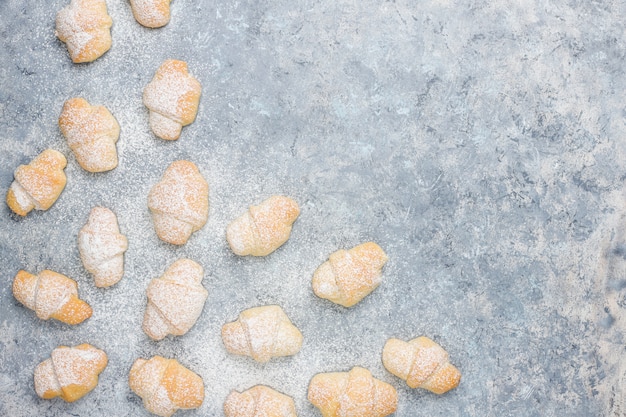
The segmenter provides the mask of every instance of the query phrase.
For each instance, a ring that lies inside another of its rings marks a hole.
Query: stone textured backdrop
[[[265,383],[294,397],[300,416],[320,415],[306,400],[307,383],[315,373],[364,366],[399,390],[398,416],[626,416],[625,308],[626,304],[625,116],[626,2],[585,0],[273,1],[173,0],[171,24],[152,31],[136,24],[127,1],[107,1],[113,21],[113,49],[92,64],[73,65],[54,33],[54,16],[68,1],[0,1],[0,190],[7,191],[15,168],[50,146],[68,156],[68,187],[51,210],[19,219],[0,206],[0,416],[148,416],[126,381],[133,360],[158,354],[175,358],[204,377],[207,398],[199,410],[183,413],[188,416],[219,415],[228,391]],[[171,161],[186,158],[197,164],[211,186],[209,223],[184,246],[177,249],[157,240],[146,205],[147,192]],[[199,322],[187,335],[154,343],[141,332],[146,284],[179,257],[189,257],[204,265],[209,298]],[[301,353],[262,365],[226,353],[220,339],[220,327],[247,307],[279,303],[305,335]],[[167,143],[152,136],[140,93],[162,61],[169,58],[184,59],[204,87],[199,114],[177,142]],[[349,311],[316,298],[310,288],[311,272],[335,250],[352,246],[373,239],[389,253],[382,286]],[[57,127],[63,101],[75,95],[108,107],[121,124],[120,166],[107,174],[82,172]],[[425,334],[444,346],[464,375],[458,388],[442,397],[409,388],[384,370],[379,357],[387,337],[408,339]],[[33,390],[32,371],[55,346],[92,343],[108,352],[110,362],[94,392],[74,404],[38,399]],[[238,258],[229,251],[224,238],[225,225],[249,206],[275,194],[291,195],[303,209],[287,245],[263,259]],[[11,282],[19,268],[37,272],[48,267],[77,279],[80,293],[94,308],[94,317],[76,328],[39,320],[12,297]],[[75,237],[96,204],[114,209],[129,240],[125,278],[112,289],[96,289],[79,259]]]

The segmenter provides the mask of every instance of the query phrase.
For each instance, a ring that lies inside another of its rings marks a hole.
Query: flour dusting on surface
[[[65,190],[46,212],[34,210],[22,219],[2,204],[0,213],[0,414],[21,417],[37,415],[148,416],[141,399],[130,390],[127,377],[135,359],[159,356],[176,359],[205,380],[205,399],[198,409],[184,412],[189,416],[220,415],[229,392],[265,384],[293,398],[299,417],[320,416],[305,395],[314,374],[363,367],[398,390],[398,417],[438,414],[445,410],[472,417],[507,414],[540,417],[553,415],[618,417],[624,414],[624,288],[618,275],[623,269],[624,150],[623,95],[624,6],[620,2],[458,1],[335,2],[324,0],[317,3],[172,1],[172,22],[156,30],[137,24],[128,1],[107,1],[113,48],[90,64],[73,64],[55,33],[55,15],[70,1],[52,0],[28,9],[20,0],[0,0],[0,32],[6,31],[0,51],[0,187],[6,195],[17,168],[49,148],[67,156]],[[202,265],[208,297],[196,324],[185,334],[154,342],[142,330],[148,284],[181,257]],[[210,186],[208,218],[184,245],[171,245],[158,239],[147,201],[150,190],[173,161],[193,161]],[[310,287],[313,273],[333,251],[369,241],[379,244],[388,256],[378,288],[351,309],[317,298]],[[120,125],[117,168],[91,174],[80,167],[57,125],[64,101],[81,96],[110,110]],[[203,87],[196,118],[175,141],[162,141],[151,132],[149,111],[142,102],[143,91],[165,59],[183,60]],[[264,364],[227,352],[220,329],[246,308],[278,304],[304,336],[297,355],[275,358]],[[33,388],[33,371],[58,345],[73,346],[87,342],[106,352],[110,360],[96,388],[76,404],[39,400]],[[388,338],[409,339],[426,334],[445,347],[463,377],[458,387],[442,397],[411,388],[383,368],[381,352]],[[287,242],[263,258],[236,256],[226,242],[226,227],[247,208],[274,195],[288,195],[301,209]],[[93,316],[77,326],[39,319],[13,297],[10,283],[19,269],[35,272],[51,269],[77,280],[79,296],[93,307]],[[124,278],[108,289],[97,288],[79,256],[78,235],[94,206],[112,209],[128,242]]]

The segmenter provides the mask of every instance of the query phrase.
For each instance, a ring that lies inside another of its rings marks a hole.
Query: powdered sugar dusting
[[[62,153],[49,149],[44,151],[35,158],[27,165],[20,165],[15,171],[15,182],[18,186],[11,188],[20,207],[26,211],[26,213],[17,213],[24,215],[33,207],[29,202],[34,203],[34,208],[38,210],[46,210],[51,207],[60,195],[66,184],[66,178],[64,170],[68,162]]]
[[[96,59],[106,52],[111,46],[110,28],[112,24],[112,20],[107,12],[105,0],[71,0],[70,4],[58,12],[56,20],[56,33],[60,40],[66,42],[68,50],[74,62],[88,62]]]
[[[240,256],[252,255],[257,256],[265,256],[271,253],[284,244],[289,238],[293,224],[299,215],[299,206],[292,198],[281,196],[273,196],[256,206],[251,206],[247,212],[229,224],[227,231],[227,239],[233,251]]]
[[[110,209],[102,207],[96,207],[91,210],[87,223],[78,233],[78,246],[81,258],[86,269],[94,275],[96,287],[106,287],[116,284],[124,275],[124,253],[128,247],[128,242],[125,236],[120,233],[116,216]]]
[[[88,386],[95,385],[93,381],[97,381],[97,377],[106,365],[106,354],[100,350],[88,345],[83,345],[80,347],[73,348],[61,347],[56,349],[52,352],[51,357],[55,373],[61,387],[63,388],[71,385]]]
[[[101,172],[108,171],[116,167],[118,163],[116,144],[119,138],[120,126],[109,110],[102,106],[92,106],[85,100],[81,98],[74,98],[65,102],[59,120],[59,126],[68,143],[81,167],[91,172]]]
[[[21,290],[30,292],[25,294],[16,294],[16,298],[24,300],[32,300],[32,304],[26,306],[34,310],[39,318],[46,320],[61,308],[73,296],[77,296],[77,286],[75,282],[69,278],[55,272],[46,270],[36,276],[22,272],[16,276],[16,280],[22,280],[32,282],[32,284],[16,287],[14,284],[14,290],[19,291]]]
[[[383,250],[376,244],[371,241],[357,246],[348,251],[341,249],[331,254],[328,261],[322,264],[315,272],[312,279],[312,286],[316,295],[346,307],[350,307],[357,303],[379,286],[382,279],[382,268],[387,261],[387,257]]]
[[[249,355],[259,362],[266,362],[276,356],[288,356],[293,355],[299,351],[302,343],[302,335],[279,306],[264,306],[251,308],[241,312],[237,321],[228,324],[225,326],[241,326],[242,331],[223,332],[223,340],[227,349],[233,353]],[[247,349],[243,350],[244,345]]]
[[[15,197],[16,203],[20,209],[24,212],[30,212],[33,208],[36,209],[41,210],[41,207],[23,187],[16,181],[11,184],[10,189]]]
[[[202,286],[203,270],[201,266],[195,262],[187,259],[182,259],[177,261],[168,268],[162,276],[151,281],[147,288],[148,304],[147,309],[152,311],[147,311],[144,318],[143,327],[147,334],[154,339],[159,340],[165,337],[168,333],[179,336],[185,334],[196,322],[201,313],[208,294],[207,290]]]
[[[94,39],[95,35],[96,34],[79,30],[76,26],[73,14],[62,14],[60,19],[61,23],[57,26],[57,30],[59,38],[64,37],[69,53],[73,60],[77,58],[85,49],[90,42]]]
[[[154,414],[164,417],[168,417],[174,414],[179,408],[176,404],[173,403],[166,388],[160,384],[151,396],[145,399],[144,400],[144,404],[147,410]]]
[[[167,24],[170,19],[170,9],[169,5],[172,0],[131,0],[131,6],[135,17],[138,22],[146,27],[155,28],[161,27]]]
[[[18,270],[40,271],[49,267],[78,281],[80,295],[94,307],[93,317],[76,327],[41,320],[14,300],[8,285],[0,286],[0,316],[14,329],[0,348],[0,415],[22,417],[42,415],[121,416],[148,415],[139,398],[128,391],[127,376],[134,359],[157,354],[178,359],[205,379],[208,397],[200,409],[178,415],[218,415],[229,392],[265,383],[293,397],[301,417],[321,415],[306,399],[306,387],[314,373],[361,366],[398,388],[401,400],[397,416],[436,415],[451,409],[468,415],[587,416],[622,415],[618,381],[623,381],[623,289],[620,274],[600,273],[597,260],[622,261],[618,214],[624,206],[623,184],[626,160],[619,138],[623,136],[623,2],[515,1],[276,2],[172,1],[172,22],[156,31],[137,24],[128,1],[106,2],[114,21],[112,50],[88,65],[72,65],[65,45],[54,36],[54,15],[71,0],[49,0],[31,8],[22,0],[2,0],[0,4],[0,118],[0,181],[6,193],[16,168],[50,147],[68,156],[67,187],[50,210],[19,217],[0,207],[0,258],[7,283]],[[183,247],[166,244],[156,236],[145,198],[170,162],[182,159],[194,161],[211,186],[211,211],[207,223]],[[196,325],[186,335],[153,342],[141,329],[148,283],[181,256],[201,262],[210,294]],[[219,328],[249,306],[279,304],[307,338],[299,354],[261,364],[225,351]],[[64,101],[77,95],[107,106],[121,125],[118,168],[98,175],[86,172],[77,163],[56,124]],[[141,93],[161,63],[172,56],[185,61],[204,88],[196,121],[184,128],[182,141],[165,142],[152,134]],[[312,274],[337,248],[349,248],[373,239],[389,254],[381,286],[349,310],[316,297],[309,287]],[[390,335],[405,340],[426,333],[442,343],[465,374],[459,388],[442,397],[411,388],[383,368],[379,353]],[[33,394],[32,371],[59,344],[71,346],[89,341],[111,356],[97,390],[69,407],[61,401],[41,401]],[[292,196],[302,208],[288,242],[266,258],[235,257],[225,241],[225,227],[251,205],[277,194]],[[95,205],[113,209],[129,242],[124,279],[107,290],[98,289],[81,263],[76,236]]]
[[[353,417],[365,416],[376,417],[384,417],[396,411],[397,401],[397,394],[394,388],[390,385],[373,377],[369,370],[359,367],[354,367],[348,372],[321,373],[314,376],[309,386],[308,393],[309,400],[321,411],[323,415]]]
[[[91,391],[97,384],[98,376],[107,365],[107,357],[104,352],[90,345],[85,344],[72,348],[61,346],[52,351],[51,358],[44,361],[36,368],[34,376],[36,391],[40,397],[49,398],[60,396],[67,401],[74,401]]]
[[[277,391],[269,387],[261,385],[258,385],[240,393],[233,391],[229,394],[224,403],[224,412],[227,417],[258,417],[263,416],[288,417],[296,417],[295,405],[292,398]]]
[[[156,231],[160,238],[170,243],[177,244],[184,244],[192,233],[203,227],[207,220],[209,207],[208,198],[208,185],[194,164],[188,161],[176,161],[171,164],[164,173],[162,180],[151,189],[148,198],[148,206],[152,212]]]
[[[167,416],[172,414],[176,411],[176,407],[170,399],[161,383],[164,375],[169,365],[170,361],[161,357],[157,356],[148,360],[142,359],[137,359],[130,370],[129,379],[130,388],[143,399],[144,405],[149,411],[162,416]]]
[[[77,298],[77,286],[75,282],[69,278],[63,276],[49,271],[42,271],[37,278],[37,288],[35,296],[35,311],[38,317],[44,320],[48,319],[65,305],[73,296]]]
[[[455,388],[460,384],[461,374],[453,365],[448,362],[443,362],[439,367],[423,385],[423,387],[437,394],[443,394],[448,391]]]
[[[197,375],[173,359],[166,359],[158,355],[148,360],[139,359],[134,363],[130,372],[129,380],[131,389],[142,398],[147,410],[160,416],[169,417],[178,409],[196,408],[201,404],[204,397],[204,389],[202,379]]]
[[[250,249],[256,245],[257,238],[254,232],[253,221],[249,211],[248,211],[236,219],[229,224],[226,230],[226,237],[232,251],[236,254],[244,257],[250,253]]]
[[[254,416],[258,405],[250,390],[240,393],[236,391],[231,391],[224,401],[223,409],[226,417],[243,417]]]
[[[250,351],[249,355],[257,361],[262,362],[268,362],[275,353],[275,345],[280,342],[276,340],[278,329],[282,322],[286,319],[286,315],[276,306],[267,306],[254,309],[248,309],[240,314],[239,320],[243,328]]]
[[[36,394],[43,398],[48,398],[52,396],[57,396],[62,394],[61,387],[56,375],[53,364],[51,359],[46,359],[35,368],[34,375],[34,383]]]
[[[201,92],[201,86],[197,79],[189,74],[186,62],[174,60],[167,60],[159,67],[152,81],[146,85],[143,95],[143,102],[150,112],[158,113],[161,117],[150,116],[150,122],[155,134],[164,139],[173,140],[178,138],[179,130],[172,127],[171,123],[164,120],[166,118],[181,126],[185,126],[193,122],[196,116]]]
[[[449,363],[449,355],[443,348],[427,337],[422,336],[412,340],[408,343],[397,339],[388,340],[383,350],[383,363],[387,370],[405,381],[412,388],[420,387],[441,394],[457,386],[460,379],[460,374],[456,368]]]
[[[425,337],[421,337],[409,342],[413,357],[411,370],[407,379],[408,384],[413,387],[422,385],[426,383],[442,365],[448,361],[448,354],[441,347]]]
[[[382,360],[383,364],[387,370],[401,379],[406,381],[410,374],[413,364],[413,360],[415,355],[415,351],[407,342],[391,338],[385,343],[382,354]]]

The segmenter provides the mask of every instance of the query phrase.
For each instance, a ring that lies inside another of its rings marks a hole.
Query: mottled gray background
[[[173,0],[171,24],[155,31],[137,25],[126,0],[108,1],[113,22],[113,49],[92,64],[74,65],[54,32],[54,16],[68,1],[0,0],[0,191],[8,190],[14,169],[50,146],[68,156],[68,186],[52,209],[19,219],[0,204],[0,416],[145,416],[141,401],[128,389],[127,374],[134,359],[158,354],[175,358],[204,377],[207,398],[200,409],[179,414],[183,416],[219,416],[228,391],[265,383],[294,397],[300,417],[320,415],[306,399],[307,384],[314,373],[364,366],[399,390],[398,416],[626,416],[625,306],[626,302],[625,106],[626,2],[589,0],[269,1]],[[189,257],[204,265],[209,298],[197,325],[185,336],[152,343],[141,331],[146,284],[179,257]],[[197,164],[211,186],[209,222],[179,249],[157,240],[146,204],[147,193],[171,161],[186,158]],[[315,297],[310,288],[311,273],[332,252],[368,240],[376,240],[390,256],[381,287],[349,311]],[[301,353],[262,365],[226,353],[220,340],[220,327],[247,307],[279,303],[305,335]],[[204,87],[198,117],[177,142],[164,142],[151,134],[140,94],[162,61],[169,58],[184,59]],[[120,123],[119,167],[109,173],[89,174],[79,167],[58,129],[57,120],[65,100],[76,95],[108,107]],[[384,369],[379,358],[387,337],[407,339],[426,334],[445,347],[464,375],[459,388],[442,396],[408,388]],[[225,226],[249,206],[275,194],[287,194],[299,201],[302,211],[287,245],[264,259],[238,258],[230,252],[224,238]],[[109,363],[93,393],[73,404],[38,399],[33,389],[32,370],[58,345],[93,344],[109,353]],[[12,297],[11,282],[18,269],[37,272],[47,267],[77,279],[80,293],[94,308],[94,317],[76,327],[41,321]],[[113,208],[130,243],[124,280],[111,289],[97,289],[80,262],[75,237],[95,204]]]

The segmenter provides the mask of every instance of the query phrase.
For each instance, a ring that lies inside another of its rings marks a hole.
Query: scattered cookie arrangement
[[[151,213],[156,233],[160,239],[174,245],[182,245],[208,221],[208,184],[194,163],[182,160],[173,162],[149,192],[147,205]],[[172,264],[161,277],[153,279],[147,287],[147,304],[142,327],[147,336],[157,341],[169,335],[180,336],[192,329],[202,311],[209,292],[202,286],[203,268],[191,259],[180,259]],[[317,373],[310,381],[307,398],[325,416],[364,417],[383,417],[396,411],[398,396],[394,387],[373,377],[367,369],[355,367],[350,372]],[[263,364],[274,357],[295,355],[302,348],[303,336],[279,305],[270,305],[243,310],[235,321],[222,325],[222,339],[226,350],[233,355],[245,355]],[[387,255],[375,242],[366,242],[351,249],[335,251],[312,275],[312,289],[317,296],[345,307],[354,306],[380,285]],[[149,359],[137,359],[129,372],[129,387],[141,398],[146,409],[159,416],[171,416],[176,410],[198,408],[204,400],[204,384],[202,378],[173,359],[156,356]],[[106,172],[118,166],[116,146],[120,132],[119,124],[105,107],[92,105],[82,98],[71,98],[64,104],[59,120],[59,127],[80,166],[90,172]],[[165,140],[178,140],[183,127],[193,122],[196,116],[201,92],[200,82],[189,74],[185,61],[168,60],[159,67],[153,79],[144,89],[143,102],[149,110],[149,126],[156,136]],[[69,402],[78,400],[96,387],[99,375],[107,365],[107,353],[87,344],[74,347],[59,346],[34,371],[35,392],[43,399],[59,397]],[[289,197],[273,196],[248,210],[228,225],[225,238],[233,252],[240,256],[268,256],[286,242],[300,211],[297,203]],[[441,395],[459,384],[461,374],[450,362],[446,351],[428,337],[419,337],[408,342],[390,338],[383,348],[382,361],[385,368],[413,388],[422,388]],[[91,317],[92,308],[78,297],[77,282],[61,274],[45,270],[36,275],[20,270],[14,278],[13,293],[16,299],[43,320],[52,318],[74,326]],[[94,207],[78,236],[78,247],[85,269],[92,274],[96,287],[110,287],[124,276],[124,255],[129,242],[120,232],[116,215],[108,208]],[[73,63],[92,62],[110,49],[112,20],[107,11],[105,0],[71,0],[70,4],[56,15],[57,38],[65,42]],[[67,159],[59,151],[47,149],[26,165],[19,166],[6,196],[8,207],[19,216],[25,216],[32,210],[48,210],[65,188]],[[269,387],[257,385],[241,393],[233,390],[223,402],[226,417],[279,416],[297,416],[293,399]],[[140,24],[152,28],[164,26],[170,21],[169,0],[131,0],[132,13]]]

